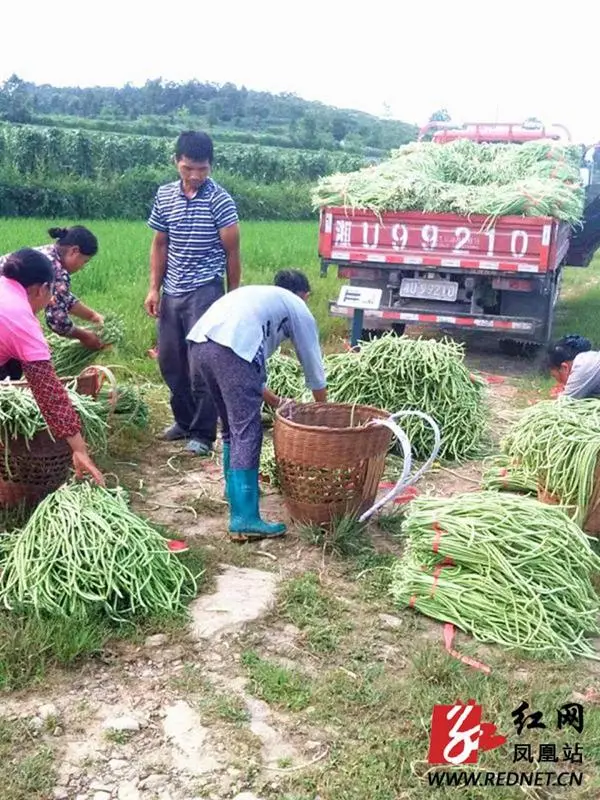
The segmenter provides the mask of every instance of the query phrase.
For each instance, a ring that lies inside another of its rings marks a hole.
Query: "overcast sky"
[[[95,3],[74,0],[32,1],[3,8],[3,34],[0,49],[0,80],[14,73],[27,80],[58,85],[102,85],[143,84],[147,78],[232,82],[252,89],[293,92],[305,98],[381,114],[387,103],[396,118],[422,124],[434,109],[447,106],[456,121],[520,121],[529,115],[568,126],[575,140],[590,143],[600,140],[600,113],[597,88],[598,79],[600,4],[597,0],[574,0],[553,7],[549,0],[502,0],[494,3],[471,0],[396,0],[377,2],[324,0],[297,2],[262,0],[228,0],[220,3],[183,0],[157,3],[155,14],[148,0],[107,0]]]

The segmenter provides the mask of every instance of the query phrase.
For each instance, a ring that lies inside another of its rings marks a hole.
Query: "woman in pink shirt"
[[[52,365],[50,352],[39,322],[35,315],[47,306],[53,293],[54,273],[51,261],[40,252],[30,249],[24,249],[10,255],[5,261],[0,279],[0,379],[16,376],[22,371],[51,433],[55,439],[66,439],[72,450],[75,473],[79,479],[88,474],[99,484],[104,484],[103,476],[90,457],[81,432],[81,422],[69,399],[65,388],[58,378]]]

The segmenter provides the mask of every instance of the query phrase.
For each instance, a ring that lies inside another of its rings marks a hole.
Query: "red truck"
[[[558,298],[563,264],[587,266],[600,243],[600,198],[590,193],[583,230],[574,234],[569,224],[542,217],[501,217],[492,222],[481,216],[466,217],[443,213],[389,212],[381,214],[330,207],[321,210],[319,247],[323,275],[330,264],[337,267],[339,277],[355,287],[381,290],[379,306],[330,302],[330,314],[353,319],[352,344],[372,331],[391,328],[400,333],[410,323],[441,328],[486,330],[497,335],[504,350],[513,352],[524,344],[542,345],[551,339],[555,304]],[[437,141],[450,141],[461,133],[469,139],[487,135],[486,141],[524,141],[534,137],[521,135],[515,126],[502,126],[501,139],[489,135],[490,125],[450,133],[445,125]],[[481,135],[482,127],[489,131]]]

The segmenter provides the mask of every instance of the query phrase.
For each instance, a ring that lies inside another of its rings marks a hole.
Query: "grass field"
[[[152,232],[143,222],[95,221],[86,224],[99,238],[100,252],[80,274],[74,276],[72,284],[74,291],[87,304],[101,312],[114,311],[124,316],[127,327],[127,340],[118,353],[108,356],[108,360],[115,358],[135,370],[147,373],[151,369],[145,351],[154,344],[155,322],[144,313],[143,304],[148,287],[149,253]],[[333,269],[325,279],[320,277],[317,253],[318,229],[315,223],[246,222],[242,226],[243,283],[271,283],[277,269],[294,267],[304,269],[310,277],[313,290],[310,305],[318,321],[323,338],[328,338],[336,331],[342,332],[345,326],[327,315],[327,300],[336,297],[339,291],[339,283]],[[16,219],[2,222],[1,251],[6,252],[25,246],[38,246],[48,241],[47,228],[63,221]]]

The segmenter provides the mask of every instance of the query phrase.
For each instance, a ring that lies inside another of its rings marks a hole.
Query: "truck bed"
[[[321,213],[319,244],[319,255],[326,263],[353,264],[410,265],[436,269],[484,270],[493,272],[542,274],[557,269],[562,262],[569,248],[570,226],[547,217],[501,217],[492,221],[482,216],[465,217],[452,214],[433,214],[417,212],[385,212],[379,216],[369,211],[353,211],[343,208],[325,208]]]

